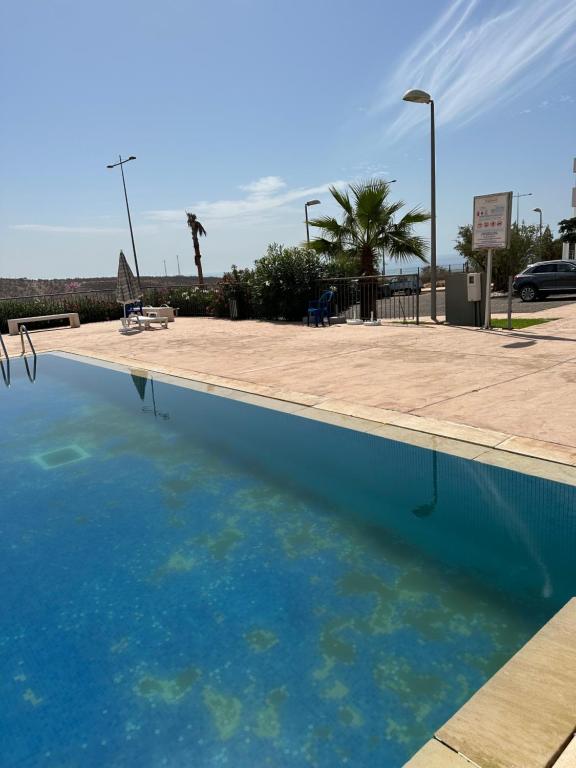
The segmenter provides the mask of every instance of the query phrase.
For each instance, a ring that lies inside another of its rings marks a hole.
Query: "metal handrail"
[[[24,361],[27,375],[31,383],[35,383],[37,372],[37,356],[34,352],[33,361],[33,366],[31,372],[28,361],[28,357],[24,356]]]
[[[22,350],[21,355],[25,355],[24,333],[25,334],[29,345],[35,358],[36,356],[36,352],[33,344],[31,340],[27,329],[25,325],[21,324],[19,328],[21,340],[21,344]]]
[[[9,357],[1,332],[0,334],[0,345],[2,348],[2,350],[7,361],[9,361]]]
[[[4,382],[6,387],[10,387],[11,379],[10,364],[10,360],[3,338],[0,332],[0,345],[2,349],[4,357],[6,361],[6,370],[4,367],[4,362],[0,357],[0,368]]]

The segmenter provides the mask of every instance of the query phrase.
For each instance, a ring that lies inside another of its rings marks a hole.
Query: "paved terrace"
[[[423,432],[440,435],[576,466],[576,416],[574,389],[576,381],[576,303],[533,313],[559,319],[518,332],[485,331],[429,324],[388,324],[376,328],[340,325],[318,329],[293,324],[219,320],[207,318],[179,318],[165,330],[158,327],[130,335],[119,333],[119,321],[83,325],[80,329],[36,330],[32,336],[37,351],[58,350],[81,354],[230,387]],[[5,337],[10,354],[19,354],[19,337]]]

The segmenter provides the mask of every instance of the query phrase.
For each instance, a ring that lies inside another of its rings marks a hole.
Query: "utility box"
[[[481,301],[482,295],[481,273],[467,273],[467,298],[469,302],[474,302]]]
[[[482,327],[482,309],[485,299],[485,273],[450,272],[445,277],[445,292],[446,322],[455,325],[477,327]]]

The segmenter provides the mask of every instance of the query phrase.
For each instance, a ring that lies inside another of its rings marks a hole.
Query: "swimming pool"
[[[0,534],[2,585],[0,746],[3,766],[89,767],[272,766],[399,766],[574,593],[575,488],[201,391],[176,380],[82,363],[62,356],[40,356],[36,381],[31,384],[20,361],[12,362],[12,386],[0,392],[2,434]]]

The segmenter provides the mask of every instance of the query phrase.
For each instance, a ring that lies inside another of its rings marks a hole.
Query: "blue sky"
[[[473,195],[509,190],[534,193],[521,201],[521,217],[536,224],[538,205],[550,225],[571,214],[572,159],[576,154],[576,0],[415,0],[409,4],[376,0],[254,0],[81,2],[29,0],[25,3],[4,3],[1,13],[0,276],[58,277],[115,274],[119,249],[132,254],[119,172],[105,169],[118,154],[138,156],[125,168],[141,273],[160,274],[166,258],[169,273],[175,273],[178,253],[183,273],[193,273],[193,251],[183,209],[195,211],[209,233],[202,246],[205,273],[220,273],[232,264],[250,265],[272,240],[293,245],[304,239],[303,202],[320,197],[323,213],[333,212],[326,186],[378,174],[398,180],[392,192],[410,206],[429,205],[428,106],[402,103],[402,93],[411,86],[430,90],[437,104],[438,252],[449,256],[459,225],[470,221]]]

